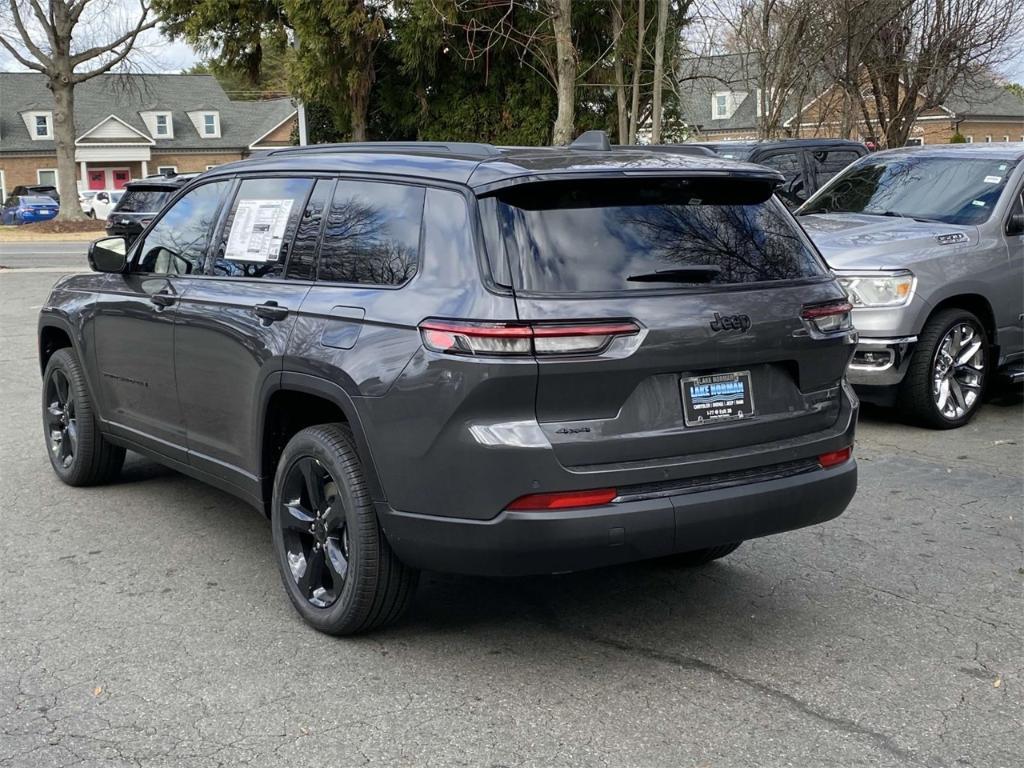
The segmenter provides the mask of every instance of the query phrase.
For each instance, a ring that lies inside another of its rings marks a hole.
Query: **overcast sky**
[[[137,65],[142,71],[176,73],[185,70],[198,61],[200,57],[185,43],[169,41],[156,30],[151,30],[147,35],[142,46],[142,55]],[[1008,65],[1002,73],[1012,81],[1024,83],[1024,48],[1015,61]],[[25,69],[5,50],[0,48],[0,71],[19,71]]]

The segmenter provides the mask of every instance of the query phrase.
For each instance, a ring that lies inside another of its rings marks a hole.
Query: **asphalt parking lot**
[[[271,554],[269,526],[254,510],[220,492],[133,456],[117,485],[91,489],[65,488],[49,469],[39,423],[35,317],[59,269],[81,257],[58,255],[32,262],[38,270],[0,269],[0,626],[0,766],[442,766],[1020,766],[1024,752],[1024,408],[1018,391],[1003,392],[970,426],[950,434],[895,425],[883,411],[865,413],[859,432],[860,490],[847,514],[823,526],[748,543],[726,560],[692,572],[652,563],[565,576],[503,582],[425,574],[412,614],[398,627],[369,637],[341,640],[319,635],[300,622],[281,588]],[[10,247],[0,244],[0,266],[17,267]]]

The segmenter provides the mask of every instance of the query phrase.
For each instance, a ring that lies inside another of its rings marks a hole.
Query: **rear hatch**
[[[563,466],[582,468],[613,464],[621,466],[790,439],[833,426],[840,413],[840,385],[853,345],[845,296],[790,215],[771,194],[773,180],[674,178],[576,180],[521,184],[492,193],[480,201],[491,271],[497,281],[513,287],[520,321],[541,329],[568,322],[583,327],[598,321],[611,328],[600,348],[576,354],[543,353],[538,345],[537,418]]]
[[[108,226],[121,230],[138,232],[148,224],[177,190],[177,188],[164,185],[140,185],[131,186],[125,190],[120,200],[108,217]]]

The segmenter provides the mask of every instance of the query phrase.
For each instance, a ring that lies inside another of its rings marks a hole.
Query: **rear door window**
[[[425,193],[423,187],[368,181],[340,179],[337,184],[324,229],[318,261],[318,280],[344,283],[395,286],[405,283],[416,273]]]
[[[816,150],[811,152],[811,159],[814,170],[817,188],[821,186],[859,158],[860,154],[855,151],[847,149],[830,149],[828,150]]]
[[[537,183],[512,187],[480,201],[489,260],[494,274],[504,273],[506,257],[515,290],[557,294],[689,288],[807,279],[827,274],[824,267],[787,212],[770,196],[770,187],[763,181],[611,180]]]
[[[212,266],[212,274],[231,277],[264,278],[281,277],[284,273],[289,250],[313,183],[312,179],[292,177],[252,178],[242,180],[224,222]]]
[[[784,176],[785,181],[778,191],[779,196],[789,205],[795,207],[804,202],[809,196],[809,191],[806,187],[803,164],[803,153],[798,151],[786,151],[776,153],[760,158],[756,162],[778,171]]]

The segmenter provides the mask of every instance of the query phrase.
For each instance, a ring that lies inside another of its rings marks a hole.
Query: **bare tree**
[[[662,99],[664,80],[664,65],[669,0],[659,0],[654,62],[652,102],[652,132],[651,143],[656,144],[661,143],[663,114]]]
[[[645,12],[646,0],[639,0],[637,14],[637,36],[633,69],[631,103],[627,143],[631,145],[636,144],[636,139],[640,116],[639,112],[640,98],[640,80],[643,67],[644,55],[644,48],[646,36]]]
[[[882,138],[888,147],[904,146],[916,120],[926,111],[937,108],[956,90],[966,91],[1018,54],[1024,44],[1021,33],[1024,23],[1024,0],[887,0],[889,13],[874,15],[882,23],[865,48],[862,59],[863,77],[854,93],[868,130]]]
[[[46,10],[39,0],[8,0],[0,33],[0,44],[23,66],[44,75],[54,99],[53,126],[58,172],[58,189],[61,199],[59,220],[85,219],[78,201],[75,159],[74,92],[77,84],[113,70],[127,61],[141,33],[155,26],[157,20],[152,14],[147,0],[139,0],[137,15],[133,18],[120,13],[109,0],[49,0]],[[76,28],[84,18],[88,22],[76,33]]]

